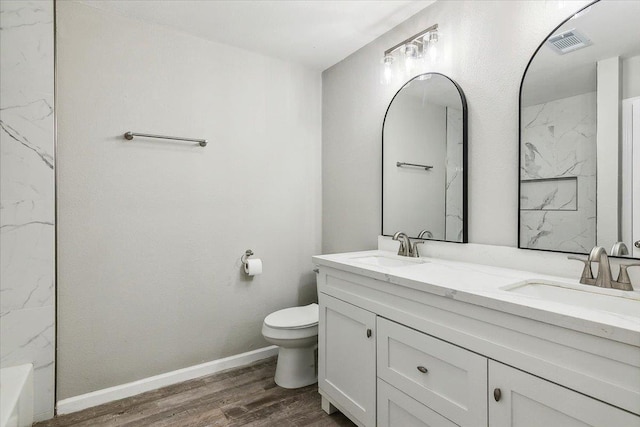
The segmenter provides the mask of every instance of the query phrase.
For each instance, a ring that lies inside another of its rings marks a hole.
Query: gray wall
[[[4,1],[0,1],[0,195],[0,364],[1,368],[30,363],[34,366],[34,417],[36,421],[52,418],[54,406],[55,338],[55,285],[54,270],[55,248],[54,215],[54,44],[53,1]]]
[[[267,346],[261,335],[262,320],[271,311],[316,300],[315,278],[310,256],[320,252],[321,172],[320,165],[321,73],[287,62],[189,36],[167,28],[113,15],[73,2],[57,2],[58,140],[59,165],[58,186],[59,367],[58,398],[62,399]],[[127,130],[209,139],[207,148],[181,143],[122,139]],[[264,263],[264,274],[249,280],[241,270],[240,256],[250,247]]]
[[[323,72],[323,105],[322,109],[323,155],[323,252],[327,253],[376,248],[376,236],[380,234],[381,150],[381,127],[387,105],[400,86],[384,86],[379,83],[379,63],[385,50],[408,37],[436,23],[440,26],[440,60],[435,66],[414,72],[438,71],[448,75],[459,83],[466,94],[469,111],[469,242],[516,247],[518,208],[518,96],[520,82],[525,68],[534,51],[551,30],[569,15],[589,2],[521,1],[440,1],[430,6],[339,63]]]

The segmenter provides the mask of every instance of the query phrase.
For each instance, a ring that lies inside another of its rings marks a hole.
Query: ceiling
[[[421,10],[435,2],[434,0],[229,0],[79,0],[84,4],[103,10],[138,19],[168,26],[180,31],[210,40],[303,64],[314,69],[323,70],[335,64]]]

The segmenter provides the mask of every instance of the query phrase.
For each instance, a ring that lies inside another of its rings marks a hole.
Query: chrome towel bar
[[[433,166],[417,164],[402,162],[397,162],[396,165],[398,167],[402,167],[407,166],[423,168],[426,170],[432,169],[434,167]]]
[[[183,141],[198,142],[200,146],[204,147],[208,144],[206,139],[199,139],[168,136],[140,133],[136,133],[129,131],[124,134],[125,139],[130,140],[137,136],[142,137],[162,139],[175,140]]]

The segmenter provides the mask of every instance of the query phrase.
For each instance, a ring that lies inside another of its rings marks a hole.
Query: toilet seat
[[[315,302],[306,306],[300,307],[293,307],[280,310],[270,314],[264,320],[264,324],[270,328],[279,329],[297,329],[306,328],[318,325],[319,315],[318,305]]]

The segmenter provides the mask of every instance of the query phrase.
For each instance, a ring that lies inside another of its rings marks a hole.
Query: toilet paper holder
[[[246,265],[248,258],[249,257],[253,255],[254,255],[254,253],[251,249],[247,249],[243,255],[242,254],[241,260],[244,265]]]

